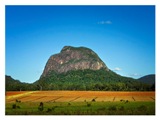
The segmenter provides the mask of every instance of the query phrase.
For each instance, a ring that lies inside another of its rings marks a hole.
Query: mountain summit
[[[94,70],[98,70],[103,68],[104,69],[107,71],[109,71],[108,67],[105,64],[99,57],[95,52],[88,48],[84,47],[80,47],[64,46],[60,53],[56,54],[51,56],[47,62],[44,70],[41,76],[41,77],[45,77],[46,76],[51,72],[53,71],[59,74],[60,73],[65,73],[72,70],[83,70],[87,69]]]

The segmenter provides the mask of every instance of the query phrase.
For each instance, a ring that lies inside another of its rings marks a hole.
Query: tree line
[[[154,91],[155,89],[155,85],[147,84],[141,82],[135,79],[121,76],[117,74],[110,70],[111,71],[107,71],[103,69],[97,70],[92,70],[86,69],[88,70],[83,70],[69,71],[66,73],[58,74],[53,71],[49,73],[46,77],[41,78],[35,82],[31,84],[23,83],[18,83],[14,84],[14,87],[9,86],[11,85],[6,86],[6,90],[82,90],[86,91],[90,90],[97,91]]]

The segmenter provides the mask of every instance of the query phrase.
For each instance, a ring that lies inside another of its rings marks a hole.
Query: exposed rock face
[[[57,73],[64,73],[71,70],[82,70],[87,69],[98,70],[102,68],[106,69],[107,71],[109,70],[102,60],[99,58],[97,54],[90,49],[89,48],[81,47],[77,47],[66,46],[65,45],[59,54],[52,55],[47,62],[45,68],[41,77],[45,77],[49,72],[54,71]]]

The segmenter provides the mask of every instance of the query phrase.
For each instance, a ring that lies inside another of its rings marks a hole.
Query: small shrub
[[[39,111],[43,111],[43,107],[39,106],[38,109]]]
[[[123,102],[125,100],[122,99],[119,101]]]
[[[124,109],[124,106],[122,106],[118,109],[121,111],[125,110]]]
[[[16,103],[15,105],[14,103],[12,106],[12,109],[16,109],[17,107]]]
[[[20,106],[19,106],[15,104],[13,104],[12,107],[12,109],[18,109],[16,108],[20,109]]]
[[[68,106],[72,105],[70,104],[72,103],[68,103]]]
[[[89,103],[87,103],[87,107],[90,107],[92,105]]]
[[[92,99],[92,102],[96,102],[96,100],[94,99]]]
[[[116,106],[111,106],[107,109],[113,111],[117,110]]]
[[[21,101],[17,99],[16,100],[17,103],[21,103]]]
[[[47,112],[51,112],[52,110],[53,109],[49,108],[48,107]]]
[[[40,104],[38,108],[39,111],[43,111],[44,107],[43,109],[43,102],[40,102]]]
[[[42,103],[41,101],[39,106],[43,106],[43,101]]]
[[[125,103],[128,103],[130,101],[126,100]]]

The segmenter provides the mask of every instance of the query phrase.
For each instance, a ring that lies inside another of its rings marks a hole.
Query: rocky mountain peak
[[[57,73],[65,73],[72,70],[83,70],[85,69],[98,70],[102,68],[107,70],[107,71],[109,70],[102,60],[101,60],[95,52],[88,48],[84,47],[80,47],[64,46],[61,51],[60,53],[52,55],[47,62],[44,70],[41,76],[41,77],[45,77],[46,75],[52,71],[56,72]]]

